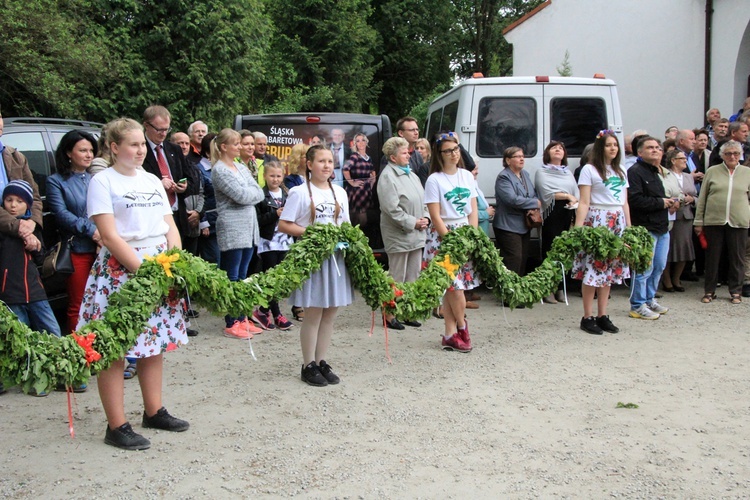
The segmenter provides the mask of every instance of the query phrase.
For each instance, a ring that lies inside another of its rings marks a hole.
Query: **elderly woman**
[[[359,133],[354,136],[354,150],[342,168],[344,182],[343,186],[348,196],[350,208],[350,217],[354,225],[359,224],[363,226],[367,224],[367,210],[372,207],[373,186],[375,181],[376,173],[371,159],[367,152],[369,140],[365,133]]]
[[[535,187],[542,204],[542,215],[544,220],[542,228],[542,259],[544,259],[551,248],[553,240],[562,233],[570,228],[574,221],[579,195],[579,189],[575,177],[567,166],[567,153],[563,143],[558,141],[550,141],[543,153],[543,166],[537,172],[535,178]],[[561,283],[556,294],[551,294],[544,298],[544,302],[552,304],[565,300],[563,294],[563,284]]]
[[[57,172],[47,178],[47,200],[50,211],[54,216],[62,242],[70,241],[71,257],[75,270],[67,279],[68,306],[66,334],[75,331],[78,321],[79,311],[87,279],[101,244],[101,238],[95,223],[88,217],[87,206],[87,193],[92,174],[87,172],[98,150],[96,140],[86,131],[72,130],[63,136],[55,153]]]
[[[726,246],[728,257],[728,286],[732,304],[739,304],[745,270],[745,256],[748,231],[750,224],[750,205],[747,200],[750,193],[750,168],[738,168],[743,146],[738,141],[730,140],[720,147],[720,155],[724,162],[708,169],[702,183],[693,224],[695,233],[704,237],[707,242],[705,276],[703,303],[710,303],[715,297],[719,261],[723,247]]]
[[[503,258],[506,267],[520,276],[524,274],[529,252],[530,230],[526,223],[526,213],[530,210],[537,210],[542,207],[542,203],[537,197],[536,190],[528,172],[524,171],[525,158],[523,150],[518,147],[509,147],[504,152],[503,162],[504,170],[498,174],[495,185],[496,210],[493,225],[496,240],[495,244]]]
[[[667,156],[666,161],[667,169],[664,174],[663,180],[666,196],[670,198],[678,198],[680,202],[669,209],[670,231],[670,245],[667,264],[662,276],[663,289],[667,292],[684,292],[680,279],[682,273],[687,263],[695,259],[695,254],[692,241],[692,221],[694,217],[692,210],[697,194],[693,178],[686,170],[687,157],[684,152],[678,149],[673,149]]]
[[[385,248],[389,261],[389,272],[396,282],[415,282],[420,273],[423,249],[425,245],[426,231],[430,223],[424,203],[424,190],[418,177],[409,167],[409,151],[408,142],[400,137],[394,137],[387,140],[383,147],[383,152],[388,161],[382,172],[377,185],[377,192],[380,202],[380,227]],[[403,326],[399,320],[391,316],[386,319],[389,328],[403,330]],[[414,321],[403,321],[407,326],[420,327],[421,323]]]

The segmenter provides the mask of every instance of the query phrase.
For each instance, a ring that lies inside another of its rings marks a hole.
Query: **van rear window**
[[[550,106],[550,138],[564,143],[568,156],[580,156],[586,145],[594,142],[599,131],[608,128],[605,102],[602,98],[564,97],[560,97],[551,99]]]
[[[533,98],[503,97],[488,97],[480,100],[478,113],[477,128],[477,139],[476,152],[481,157],[502,157],[505,149],[512,146],[521,147],[527,156],[534,156],[537,152],[537,119],[536,102]]]

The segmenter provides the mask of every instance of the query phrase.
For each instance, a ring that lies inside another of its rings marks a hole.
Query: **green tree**
[[[90,88],[102,80],[101,71],[108,68],[106,45],[101,43],[101,32],[84,17],[79,14],[88,7],[84,1],[71,0],[65,3],[49,0],[40,0],[32,2],[10,0],[4,3],[3,14],[0,18],[0,72],[3,76],[3,84],[0,88],[0,104],[5,115],[60,116],[75,118],[84,118],[88,117],[87,97]]]
[[[561,65],[556,68],[559,75],[562,76],[572,76],[572,67],[569,60],[569,51],[566,49],[564,57]]]
[[[422,102],[426,96],[448,89],[453,79],[451,61],[455,43],[454,22],[456,10],[452,2],[445,0],[373,0],[374,11],[372,25],[379,31],[382,47],[377,56],[379,69],[375,78],[381,85],[381,92],[378,98],[379,112],[386,114],[394,121]]]
[[[277,74],[270,81],[265,108],[273,110],[359,112],[368,111],[378,94],[379,85],[372,80],[377,69],[373,55],[380,50],[376,32],[367,22],[372,10],[368,0],[266,0],[275,28],[271,49],[273,56],[265,70]]]

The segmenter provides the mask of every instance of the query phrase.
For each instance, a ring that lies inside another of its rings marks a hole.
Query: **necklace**
[[[460,187],[461,183],[461,178],[459,174],[458,170],[453,174],[446,174],[445,172],[441,172],[450,185],[454,188]],[[456,176],[457,181],[458,182],[454,184],[452,180],[451,181],[451,176]]]

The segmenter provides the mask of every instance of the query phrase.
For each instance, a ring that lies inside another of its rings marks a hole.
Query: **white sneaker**
[[[657,320],[660,315],[652,310],[645,304],[644,304],[637,309],[631,309],[629,313],[630,317],[638,319],[653,320]]]
[[[660,315],[666,314],[669,310],[670,309],[666,307],[659,304],[658,304],[656,300],[652,300],[651,302],[647,304],[649,309],[656,313]]]

